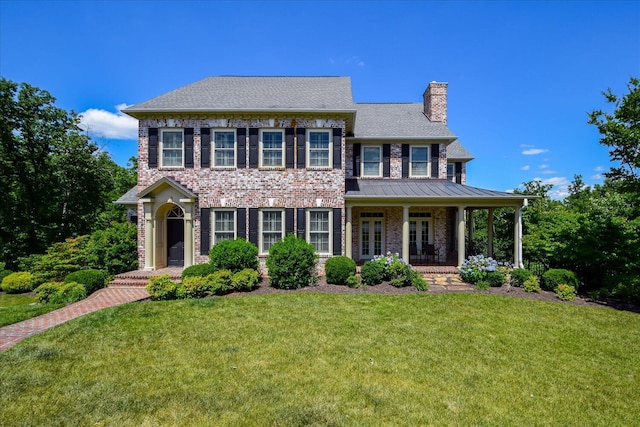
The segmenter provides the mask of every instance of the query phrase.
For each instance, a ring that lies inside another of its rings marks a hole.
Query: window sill
[[[158,170],[163,171],[176,171],[185,170],[185,167],[183,166],[161,166],[163,167],[159,167]]]
[[[237,167],[233,166],[214,166],[210,168],[211,170],[222,171],[233,171],[237,170]]]
[[[287,169],[284,167],[259,167],[258,169],[261,171],[284,171]]]
[[[311,171],[329,171],[333,170],[333,168],[329,166],[324,166],[326,167],[306,167],[306,170]]]

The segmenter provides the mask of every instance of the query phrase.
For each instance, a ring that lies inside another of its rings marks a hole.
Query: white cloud
[[[521,153],[524,155],[535,155],[543,153],[548,152],[548,149],[532,148],[525,150]]]
[[[603,178],[601,174],[596,174],[589,177],[591,178],[589,179],[594,180],[601,180]]]
[[[553,185],[552,189],[549,192],[549,196],[553,199],[562,199],[568,196],[569,194],[568,188],[571,182],[565,177],[551,177],[546,179],[538,178],[534,178],[534,181],[539,181],[544,185],[549,184]]]
[[[602,166],[596,166],[598,167],[594,168],[594,171],[597,172],[601,172],[605,170],[606,169]]]
[[[131,117],[122,113],[121,110],[128,107],[126,104],[120,104],[116,106],[116,113],[99,109],[89,109],[84,112],[80,113],[81,119],[79,127],[91,135],[112,139],[136,140],[138,135],[138,121]]]
[[[549,175],[557,173],[556,171],[548,169],[546,169],[540,172],[541,173],[547,175]]]
[[[534,147],[534,145],[528,144],[520,144],[521,149],[522,148],[525,148]]]
[[[531,166],[529,165],[525,165],[520,168],[521,170],[526,171],[530,170]]]
[[[545,169],[549,168],[549,165],[547,164],[540,164],[538,167],[541,169]]]

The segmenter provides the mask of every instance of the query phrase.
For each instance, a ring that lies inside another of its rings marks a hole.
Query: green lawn
[[[519,425],[637,425],[640,392],[640,315],[615,310],[477,294],[409,295],[401,296],[307,294],[298,293],[185,301],[135,303],[100,311],[44,332],[0,354],[0,425],[283,425],[366,425]]]
[[[30,295],[26,294],[0,294],[0,327],[15,323],[37,316],[47,313],[64,305],[44,304],[37,304],[37,299]]]

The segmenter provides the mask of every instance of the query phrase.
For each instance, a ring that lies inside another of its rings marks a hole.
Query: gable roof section
[[[167,187],[171,187],[178,191],[182,196],[187,199],[191,199],[195,200],[198,196],[179,182],[172,177],[162,177],[146,188],[137,194],[137,197],[140,198],[150,197]]]
[[[137,205],[138,201],[138,197],[137,196],[138,192],[137,190],[137,186],[134,186],[118,199],[112,203],[115,203],[113,204],[132,205]]]
[[[304,111],[355,112],[355,106],[353,102],[350,77],[283,77],[213,76],[179,88],[144,102],[132,106],[122,111],[135,117],[137,113],[171,112],[257,111]]]
[[[453,141],[456,137],[444,123],[431,121],[425,116],[423,104],[419,103],[358,103],[354,134],[354,138],[371,139],[442,139]]]
[[[447,146],[447,160],[469,161],[475,159],[462,145],[457,139]]]

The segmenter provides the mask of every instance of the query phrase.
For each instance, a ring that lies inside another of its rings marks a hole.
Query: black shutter
[[[258,238],[259,225],[258,210],[257,208],[249,208],[249,241],[258,247],[259,243]]]
[[[355,177],[359,177],[360,175],[361,152],[361,144],[357,143],[353,145],[353,176]]]
[[[341,163],[342,141],[342,128],[333,128],[333,169],[342,169]]]
[[[455,162],[455,182],[459,184],[461,184],[462,166],[462,162]]]
[[[296,146],[297,152],[297,169],[306,169],[306,128],[296,128],[297,140]]]
[[[342,210],[339,208],[334,208],[333,211],[333,255],[342,255]]]
[[[306,239],[306,235],[305,231],[306,225],[306,221],[305,208],[298,208],[297,211],[297,235],[299,238]]]
[[[439,176],[439,144],[432,144],[431,147],[431,177],[434,178],[438,178]]]
[[[249,128],[249,168],[258,168],[259,156],[258,150],[259,142],[258,144],[259,136],[259,128]]]
[[[391,148],[390,144],[383,144],[383,177],[390,177],[390,148]]]
[[[210,150],[211,133],[209,128],[201,128],[201,168],[210,168],[210,157],[211,159]]]
[[[408,178],[409,176],[410,162],[410,145],[408,144],[402,144],[402,177],[404,178]]]
[[[194,168],[194,128],[184,128],[185,148],[185,163],[184,161],[185,168]]]
[[[236,159],[237,168],[246,168],[246,135],[247,133],[246,128],[237,128],[237,161]]]
[[[294,233],[294,209],[292,208],[286,208],[285,211],[285,236]]]
[[[200,229],[201,236],[201,241],[200,250],[201,255],[208,255],[210,247],[210,208],[201,208],[200,214],[201,230]]]
[[[285,168],[294,168],[295,163],[294,162],[294,152],[295,148],[294,143],[294,128],[285,128]]]
[[[239,238],[246,239],[246,208],[238,208],[236,211],[236,237]]]
[[[149,168],[158,168],[158,128],[149,128],[148,131],[149,135],[148,142],[148,164]]]

